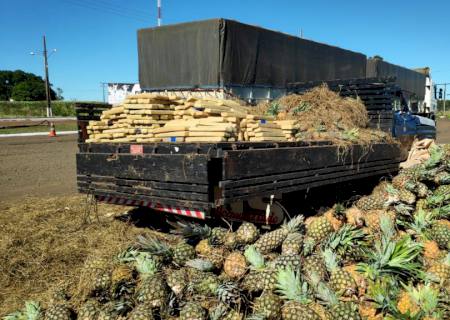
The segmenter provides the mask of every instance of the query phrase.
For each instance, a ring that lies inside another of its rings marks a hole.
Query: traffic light
[[[441,88],[440,87],[438,97],[439,99],[443,99],[443,89]]]

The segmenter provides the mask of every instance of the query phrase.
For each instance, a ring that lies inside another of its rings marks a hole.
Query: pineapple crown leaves
[[[422,209],[419,209],[414,215],[413,221],[408,223],[406,223],[406,227],[410,230],[416,235],[421,237],[424,239],[428,239],[427,233],[427,229],[431,226],[436,217],[436,212],[431,211],[426,211]]]
[[[22,309],[7,315],[2,318],[4,320],[37,320],[42,318],[42,311],[41,307],[39,303],[34,301],[26,301],[25,303],[25,307]]]
[[[281,107],[279,103],[274,101],[269,106],[266,112],[266,114],[273,116],[276,116],[281,111]]]
[[[135,267],[139,274],[145,278],[150,277],[154,275],[158,272],[159,266],[159,264],[153,259],[149,253],[143,252],[136,256],[135,263]]]
[[[433,145],[430,149],[430,157],[426,162],[425,160],[424,165],[426,169],[430,169],[437,166],[444,157],[445,156],[445,152],[443,148],[437,145]]]
[[[381,309],[384,313],[385,311],[389,312],[395,312],[396,306],[396,299],[398,295],[399,291],[399,286],[396,280],[389,276],[374,280],[368,287],[367,296],[377,305],[377,309]]]
[[[336,255],[331,249],[327,248],[322,252],[322,254],[326,266],[329,271],[332,272],[338,269],[339,267],[337,261],[337,257]]]
[[[319,281],[315,287],[316,293],[316,297],[322,301],[327,305],[330,306],[334,306],[338,304],[339,302],[338,296],[336,294],[328,285],[321,281]]]
[[[418,278],[423,278],[424,274],[421,269],[421,265],[417,260],[422,250],[422,245],[411,240],[410,236],[405,236],[398,241],[393,241],[389,240],[385,242],[377,242],[375,245],[375,250],[370,252],[369,259],[369,264],[365,263],[358,264],[358,271],[366,274],[369,278],[373,280],[380,276],[389,275],[397,276],[404,279],[407,279],[411,277]]]
[[[161,256],[168,259],[171,258],[173,253],[171,248],[165,243],[160,241],[153,237],[145,237],[141,235],[140,234],[137,238],[137,244],[138,248],[153,255]]]
[[[192,268],[202,271],[210,271],[214,269],[214,264],[210,261],[205,259],[195,258],[197,259],[192,259],[185,262],[185,265]]]
[[[291,111],[293,115],[298,115],[302,112],[308,111],[311,107],[307,102],[303,101],[298,105],[299,106],[294,107]]]
[[[409,286],[405,287],[406,290],[411,299],[420,307],[421,313],[425,316],[429,316],[433,314],[436,310],[438,306],[439,299],[439,292],[432,288],[430,284],[426,284],[417,288]]]
[[[322,246],[323,249],[330,248],[337,251],[343,251],[343,252],[357,248],[364,249],[367,245],[366,241],[368,236],[362,229],[355,226],[349,224],[345,224],[339,229],[331,234],[327,239]]]
[[[244,255],[247,260],[250,264],[252,268],[256,270],[260,270],[265,268],[265,261],[263,255],[256,249],[254,245],[249,245],[251,246],[248,246],[244,253]]]
[[[308,286],[306,282],[302,282],[300,275],[289,268],[284,269],[279,269],[277,275],[277,281],[276,288],[277,286],[277,291],[283,299],[296,301],[305,304],[312,302],[310,301],[308,293]]]
[[[334,212],[338,217],[343,215],[345,213],[345,209],[346,209],[344,205],[341,203],[336,203],[333,208],[334,208]]]
[[[345,131],[342,133],[342,137],[344,140],[355,141],[359,139],[359,129],[357,128],[353,128],[350,130]]]
[[[288,223],[283,224],[282,228],[283,228],[289,232],[287,233],[292,233],[298,231],[303,223],[304,221],[304,216],[302,215],[297,215],[287,222]]]
[[[217,291],[217,296],[220,302],[230,307],[230,303],[232,305],[236,305],[243,301],[243,300],[247,302],[245,297],[240,289],[238,284],[232,281],[228,281],[219,285],[216,291]]]
[[[172,234],[180,235],[186,238],[197,239],[205,239],[211,237],[211,228],[207,225],[202,225],[198,223],[190,222],[177,221],[176,223],[169,221],[167,221],[169,225],[174,228],[170,231]]]

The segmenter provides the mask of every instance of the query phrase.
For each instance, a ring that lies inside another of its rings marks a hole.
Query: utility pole
[[[158,27],[160,27],[162,23],[162,11],[161,0],[157,0],[157,23]]]
[[[46,91],[47,109],[47,117],[52,117],[51,101],[50,88],[49,82],[48,65],[48,60],[46,42],[46,38],[44,34],[43,39],[43,53],[44,57],[45,77],[45,87]]]
[[[447,85],[450,85],[450,83],[443,83],[439,84],[436,84],[436,86],[444,86],[444,90],[442,100],[443,98],[443,110],[445,114],[446,111],[446,101],[447,95],[446,91]]]
[[[52,112],[51,103],[51,93],[49,77],[48,66],[48,59],[55,51],[56,53],[56,49],[53,49],[49,55],[48,53],[46,43],[46,38],[44,34],[43,39],[43,51],[38,50],[33,52],[30,52],[30,55],[34,55],[41,54],[44,58],[44,65],[45,77],[44,81],[45,81],[46,103],[46,113],[47,117],[51,117],[53,116]]]

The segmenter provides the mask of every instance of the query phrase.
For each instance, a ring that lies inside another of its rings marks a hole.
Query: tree
[[[45,91],[45,81],[39,76],[32,73],[28,73],[21,70],[10,71],[8,70],[0,70],[0,100],[8,100],[12,98],[19,101],[22,100],[26,101],[35,100],[46,100]],[[58,99],[54,90],[50,87],[50,95],[52,100]]]

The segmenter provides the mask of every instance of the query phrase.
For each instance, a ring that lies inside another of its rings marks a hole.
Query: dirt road
[[[437,123],[437,142],[440,143],[450,143],[450,120],[446,119],[444,120],[438,120]]]
[[[75,152],[76,154],[76,135],[62,136],[54,138],[40,137],[0,138],[0,201],[18,199],[27,196],[65,195],[76,193]]]

